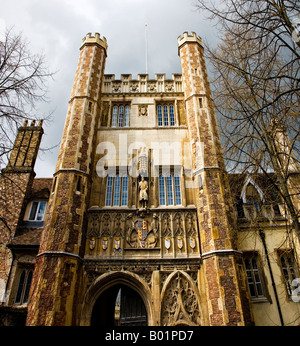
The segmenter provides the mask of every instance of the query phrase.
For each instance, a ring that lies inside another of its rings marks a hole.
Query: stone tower
[[[113,75],[103,75],[107,48],[106,39],[89,34],[84,38],[70,101],[45,222],[45,226],[36,263],[28,307],[27,325],[92,325],[111,326],[117,324],[116,301],[120,296],[120,320],[121,325],[160,325],[237,325],[252,324],[242,254],[236,247],[236,227],[231,199],[203,54],[201,39],[195,34],[185,34],[177,39],[183,75],[173,74],[170,80],[163,74],[156,74],[153,80],[144,74],[133,80],[131,75],[121,75],[121,80],[115,80]],[[100,162],[107,174],[99,174]],[[138,176],[133,175],[135,164],[139,172]],[[158,152],[169,147],[170,152]]]
[[[233,206],[229,190],[228,178],[226,173],[211,93],[205,64],[201,39],[194,32],[190,35],[185,32],[182,37],[178,37],[179,54],[181,63],[184,94],[190,140],[192,147],[193,173],[195,180],[199,182],[199,189],[196,193],[196,203],[202,252],[203,270],[205,279],[210,325],[241,325],[251,323],[250,308],[247,292],[242,283],[244,274],[241,252],[237,251],[236,244],[237,228],[233,212]]]
[[[90,195],[91,179],[91,169],[95,148],[96,131],[100,114],[100,101],[102,81],[106,57],[107,46],[106,39],[97,34],[93,37],[89,34],[84,38],[80,51],[80,56],[72,91],[57,163],[51,195],[48,207],[48,213],[45,219],[45,228],[37,258],[28,308],[27,325],[76,325],[75,317],[78,306],[76,300],[81,282],[82,272],[82,259],[84,248],[84,231],[86,227],[86,211]]]

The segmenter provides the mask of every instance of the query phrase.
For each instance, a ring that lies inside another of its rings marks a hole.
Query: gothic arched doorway
[[[123,284],[118,284],[109,288],[100,294],[94,305],[91,318],[91,325],[94,326],[110,327],[119,326],[148,326],[146,307],[140,295],[133,289]]]

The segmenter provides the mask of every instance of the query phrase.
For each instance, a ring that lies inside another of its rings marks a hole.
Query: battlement
[[[20,129],[29,128],[29,127],[33,129],[30,130],[34,129],[32,128],[41,129],[43,124],[43,120],[39,120],[38,125],[36,125],[36,121],[34,120],[32,120],[30,125],[28,127],[28,120],[25,120],[22,127],[20,127]]]
[[[189,32],[184,32],[183,35],[178,37],[178,44],[179,50],[184,44],[189,43],[198,43],[202,48],[202,40],[200,36],[196,36],[198,35],[194,32],[191,32],[190,36],[188,33]]]
[[[170,93],[174,93],[182,92],[182,78],[181,74],[173,74],[171,79],[166,79],[166,74],[155,74],[154,79],[149,79],[149,74],[138,74],[136,79],[132,79],[132,74],[121,74],[121,78],[117,81],[114,74],[104,74],[103,89],[102,87],[103,93]]]
[[[105,49],[105,53],[106,53],[108,46],[107,41],[105,37],[101,38],[99,33],[95,33],[95,37],[94,35],[93,37],[91,33],[88,33],[82,40],[82,44],[80,49],[81,49],[86,45],[92,45],[96,44]]]

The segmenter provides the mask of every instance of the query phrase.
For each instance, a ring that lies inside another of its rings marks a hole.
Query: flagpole
[[[148,44],[147,29],[147,22],[145,25],[145,52],[146,68],[146,74],[148,74]]]

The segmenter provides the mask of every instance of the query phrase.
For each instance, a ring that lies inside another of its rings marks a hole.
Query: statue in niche
[[[146,208],[148,201],[148,192],[147,194],[148,188],[148,184],[146,180],[145,181],[144,176],[142,176],[141,181],[139,183],[139,202],[141,203],[142,207],[142,208]]]

